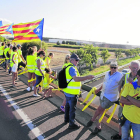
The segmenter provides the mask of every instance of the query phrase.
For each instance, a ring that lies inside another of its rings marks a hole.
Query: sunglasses
[[[111,69],[117,69],[117,67],[111,67]]]
[[[71,58],[66,58],[68,60]]]

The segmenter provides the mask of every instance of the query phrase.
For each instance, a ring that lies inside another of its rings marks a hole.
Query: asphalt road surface
[[[44,100],[40,97],[33,97],[33,91],[28,92],[26,91],[27,85],[27,77],[23,75],[19,76],[20,77],[16,84],[16,88],[13,88],[11,82],[11,76],[8,75],[2,67],[0,67],[0,112],[1,110],[0,117],[0,140],[37,140],[43,140],[41,139],[50,140],[80,140],[110,140],[111,135],[117,133],[117,128],[118,124],[113,120],[109,124],[105,123],[107,118],[106,115],[102,122],[102,131],[98,135],[94,135],[91,133],[95,127],[96,123],[89,128],[85,127],[87,123],[94,114],[96,109],[96,107],[86,109],[83,113],[81,110],[84,106],[78,103],[84,101],[80,97],[77,105],[76,116],[77,123],[81,125],[80,129],[72,131],[68,129],[68,124],[64,126],[64,114],[60,110],[60,106],[64,98],[63,93],[57,91],[53,93],[53,98],[49,98]]]

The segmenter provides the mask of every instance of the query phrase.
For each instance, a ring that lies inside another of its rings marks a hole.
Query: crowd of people
[[[132,128],[133,136],[134,140],[139,140],[140,138],[140,91],[139,93],[140,85],[140,66],[139,61],[135,60],[136,61],[132,61],[129,67],[131,72],[124,75],[118,71],[118,67],[117,62],[111,62],[110,67],[110,71],[106,73],[103,83],[100,88],[96,89],[95,93],[97,94],[101,90],[100,100],[100,104],[93,117],[87,122],[87,127],[90,127],[96,120],[96,118],[100,118],[104,111],[112,106],[119,101],[120,104],[118,114],[118,118],[119,122],[118,124],[119,132],[111,137],[111,139],[117,139],[128,140],[130,136],[130,131]],[[0,65],[5,66],[6,72],[12,73],[12,83],[13,87],[16,87],[16,83],[15,80],[18,79],[18,71],[26,67],[28,71],[28,84],[27,91],[34,90],[33,96],[37,97],[41,94],[43,98],[50,97],[52,92],[53,87],[50,86],[51,80],[57,78],[57,73],[52,71],[50,65],[51,60],[54,56],[54,53],[49,53],[48,57],[45,58],[46,54],[43,50],[38,51],[36,46],[28,48],[28,54],[25,60],[22,55],[21,46],[20,44],[16,45],[16,44],[13,45],[9,43],[2,43],[0,49],[0,63],[4,59],[6,60]],[[65,113],[64,120],[64,124],[70,123],[68,129],[77,129],[81,126],[77,124],[75,120],[75,115],[76,107],[78,96],[80,92],[81,86],[81,82],[88,79],[92,79],[95,77],[92,75],[84,76],[80,76],[77,67],[78,63],[80,59],[75,53],[66,55],[63,67],[62,68],[66,68],[65,75],[66,73],[66,81],[69,82],[68,86],[62,90],[64,91],[65,98],[60,108]],[[97,122],[96,126],[92,133],[93,135],[98,134],[101,130],[101,123]]]

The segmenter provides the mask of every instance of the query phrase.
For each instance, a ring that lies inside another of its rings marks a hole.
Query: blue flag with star
[[[6,31],[11,33],[13,36],[13,32],[12,25],[15,23],[12,23],[6,30]]]
[[[2,25],[2,21],[0,21],[0,28]]]
[[[39,23],[38,27],[33,30],[34,33],[38,36],[41,41],[43,37],[43,29],[44,21],[44,17],[40,23]]]

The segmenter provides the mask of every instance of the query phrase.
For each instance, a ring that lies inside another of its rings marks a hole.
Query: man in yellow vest
[[[77,97],[80,92],[81,85],[81,81],[83,81],[89,79],[93,79],[94,77],[93,75],[83,76],[85,77],[80,77],[80,75],[76,67],[78,63],[78,62],[80,59],[77,54],[72,54],[70,58],[70,62],[72,66],[70,66],[67,68],[66,69],[66,77],[67,81],[71,80],[68,85],[66,89],[65,87],[63,90],[66,98],[65,113],[64,123],[66,124],[69,123],[69,127],[67,128],[72,129],[76,129],[80,128],[80,125],[76,124],[75,121],[75,114],[77,101]]]
[[[119,86],[118,90],[119,88],[119,93],[121,93],[121,89],[123,88],[126,83],[130,83],[134,81],[134,82],[137,81],[137,71],[139,70],[140,66],[140,65],[139,61],[135,60],[131,62],[129,67],[131,71],[130,73],[126,73],[121,79],[119,82]],[[119,124],[119,133],[116,134],[112,136],[111,135],[111,139],[115,140],[116,139],[121,139],[121,135],[122,135],[121,131],[121,127]],[[123,108],[120,104],[118,112],[118,119],[122,113]]]

